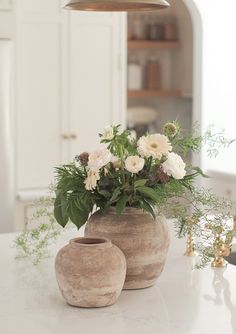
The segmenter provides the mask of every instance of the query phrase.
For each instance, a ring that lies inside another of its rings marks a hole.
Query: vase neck
[[[74,248],[90,248],[94,247],[98,248],[102,248],[102,249],[111,247],[112,245],[111,241],[110,240],[105,238],[89,237],[81,237],[79,238],[75,238],[71,240],[70,241],[70,245]]]

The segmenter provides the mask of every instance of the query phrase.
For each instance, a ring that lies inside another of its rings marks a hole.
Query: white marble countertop
[[[9,248],[15,235],[11,234],[0,235],[0,334],[65,334],[69,333],[98,334],[209,334],[236,334],[236,266],[229,265],[226,270],[207,268],[203,270],[192,270],[192,259],[183,256],[183,244],[173,238],[167,263],[163,273],[154,287],[148,289],[133,291],[124,291],[116,304],[110,307],[98,309],[81,309],[68,306],[64,301],[58,289],[54,272],[54,259],[50,258],[43,261],[37,266],[33,266],[27,259],[15,260],[15,249]],[[70,231],[70,235],[65,235],[55,248],[59,249],[72,236],[78,235],[78,232]]]

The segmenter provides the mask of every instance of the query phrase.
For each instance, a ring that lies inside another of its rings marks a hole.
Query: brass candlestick
[[[193,233],[193,225],[196,224],[196,220],[192,218],[188,218],[186,221],[186,222],[188,225],[188,230],[186,246],[186,250],[184,254],[186,256],[192,257],[196,255],[194,244]]]
[[[218,231],[214,244],[214,253],[215,257],[213,261],[212,262],[211,266],[215,268],[222,268],[226,267],[228,263],[224,258],[229,256],[231,252],[233,239],[235,235],[236,229],[236,216],[234,216],[233,221],[233,225],[234,223],[233,229],[227,232],[225,238],[223,239],[222,235],[224,231],[223,228],[219,230]]]
[[[215,257],[211,264],[212,267],[217,268],[224,268],[226,267],[228,263],[224,258],[225,257],[229,256],[231,252],[231,247],[225,243],[221,243],[223,242],[216,244],[214,248],[215,253]]]

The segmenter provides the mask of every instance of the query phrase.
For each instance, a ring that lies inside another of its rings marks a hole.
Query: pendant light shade
[[[125,11],[129,12],[140,11],[151,11],[163,9],[169,7],[169,3],[164,0],[72,0],[64,7],[71,10],[88,11]]]

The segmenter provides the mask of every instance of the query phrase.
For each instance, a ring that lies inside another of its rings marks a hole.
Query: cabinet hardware
[[[70,137],[70,134],[65,134],[67,133],[63,134],[62,133],[62,138],[66,140],[70,139],[71,135]]]
[[[71,140],[72,139],[77,139],[77,135],[73,133],[70,135]]]

